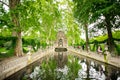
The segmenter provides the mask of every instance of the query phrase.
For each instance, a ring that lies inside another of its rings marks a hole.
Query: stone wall
[[[26,55],[22,57],[15,57],[8,59],[5,60],[0,62],[0,80],[2,80],[16,72],[23,68],[36,61],[43,57],[48,55],[53,54],[53,49],[47,49],[49,50],[45,50],[43,51],[39,50],[38,52],[31,55]],[[30,58],[32,59],[28,59],[29,56],[32,56]]]
[[[25,57],[18,58],[14,58],[10,59],[0,62],[0,74],[1,72],[0,76],[0,80],[1,80],[7,77],[16,72],[27,65],[26,61],[27,61],[26,55]]]

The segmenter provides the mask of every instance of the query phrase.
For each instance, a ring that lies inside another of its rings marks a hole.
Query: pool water
[[[103,63],[99,62],[95,60],[84,57],[80,57],[80,56],[67,53],[59,53],[49,56],[43,58],[34,63],[15,74],[11,76],[4,80],[120,80],[120,69],[116,67]]]

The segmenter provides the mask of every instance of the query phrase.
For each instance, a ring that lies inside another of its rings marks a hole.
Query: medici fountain
[[[35,62],[33,63],[21,70],[7,78],[4,80],[120,80],[120,69],[114,66],[113,66],[103,63],[102,62],[91,59],[88,58],[80,55],[76,55],[75,53],[69,51],[67,41],[67,39],[64,32],[60,31],[59,31],[57,35],[57,38],[55,42],[53,51],[51,55],[43,57]]]

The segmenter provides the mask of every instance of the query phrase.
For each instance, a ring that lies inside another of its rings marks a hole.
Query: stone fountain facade
[[[67,39],[64,32],[63,31],[59,31],[57,35],[57,39],[55,43],[55,47],[67,47],[68,46],[67,43]]]

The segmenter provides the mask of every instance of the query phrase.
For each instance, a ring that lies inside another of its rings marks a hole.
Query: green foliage
[[[6,37],[0,36],[0,58],[5,58],[10,57],[14,55],[14,49],[16,42],[15,44],[16,38],[17,37],[8,37],[4,36]]]
[[[103,43],[107,42],[108,37],[106,36],[108,35],[104,35],[96,37],[95,37],[89,40],[91,41],[88,43]]]
[[[110,52],[114,52],[114,46],[111,31],[113,27],[116,28],[120,27],[119,24],[120,26],[120,20],[119,22],[120,16],[120,4],[118,0],[74,0],[75,5],[74,8],[74,12],[75,12],[74,14],[77,19],[80,23],[84,25],[85,24],[90,24],[96,22],[97,24],[93,27],[98,27],[98,29],[102,28],[107,29],[108,39],[109,50]],[[87,34],[87,29],[86,31],[86,36]],[[88,41],[85,42],[88,43]]]
[[[45,0],[40,0],[32,1],[28,0],[24,0],[19,4],[15,6],[17,7],[13,10],[8,10],[8,12],[5,12],[5,8],[4,10],[2,5],[1,8],[3,14],[5,14],[1,16],[0,19],[4,19],[4,24],[6,27],[4,30],[2,27],[1,31],[1,35],[3,36],[5,35],[10,36],[12,35],[12,31],[19,31],[21,30],[23,34],[23,38],[40,39],[42,45],[45,47],[47,42],[52,43],[55,41],[57,32],[59,29],[66,29],[64,28],[70,29],[67,31],[67,35],[71,37],[68,37],[69,42],[71,43],[71,39],[73,39],[72,37],[74,37],[75,43],[79,42],[80,40],[80,36],[79,38],[80,32],[78,25],[75,21],[73,16],[72,9],[73,3],[70,1],[63,1]],[[12,18],[11,14],[19,15],[16,17],[18,17],[19,25],[21,27],[15,27],[15,24],[12,23]],[[58,9],[61,7],[58,5],[62,5],[63,6],[67,4],[69,6],[69,10],[65,9]],[[12,28],[7,28],[10,26]],[[66,13],[67,14],[62,14],[62,13]],[[65,17],[64,19],[62,18]],[[34,41],[33,44],[34,46]],[[44,41],[44,45],[43,43]],[[3,25],[2,26],[3,28]]]
[[[47,47],[47,43],[43,42],[42,42],[39,44],[43,47],[41,48],[46,48]]]
[[[4,29],[4,25],[5,26],[10,29],[11,27],[12,29],[12,24],[10,20],[10,16],[7,14],[10,14],[6,11],[5,10],[3,6],[4,5],[0,3],[0,29]]]
[[[97,45],[99,45],[100,44],[102,48],[103,52],[105,48],[105,44],[107,43],[108,37],[107,36],[109,35],[105,34],[107,35],[103,35],[95,37],[91,39],[90,38],[90,43],[89,43],[91,47],[92,52],[93,51],[96,51],[97,49]],[[120,31],[119,30],[117,31],[112,32],[114,41],[115,43],[115,51],[117,52],[115,52],[118,56],[120,52],[120,50],[119,44],[120,38],[119,34],[120,36]]]
[[[0,52],[5,52],[6,50],[6,48],[0,48]]]
[[[116,30],[118,31],[114,31],[112,34],[114,39],[117,41],[117,40],[120,41],[119,38],[120,40],[120,30]]]
[[[40,40],[36,39],[24,38],[22,39],[23,43],[23,50],[24,52],[28,52],[28,47],[31,46],[34,51],[36,51],[41,47],[39,46],[43,46],[44,45],[40,45]]]
[[[120,5],[119,1],[115,0],[111,1],[105,0],[99,0],[95,1],[95,0],[92,2],[92,5],[90,9],[91,9],[92,16],[90,20],[92,21],[90,22],[97,22],[97,24],[93,27],[97,29],[102,29],[103,27],[104,30],[110,28],[119,28],[120,26],[119,27],[120,21],[119,22],[120,16],[120,8],[117,7],[120,7]],[[109,28],[106,28],[107,27]]]
[[[73,54],[71,57],[69,54],[68,58],[68,62],[67,65],[69,68],[69,73],[68,71],[69,78],[73,80],[74,79],[77,77],[78,77],[78,72],[80,68],[81,70],[81,65],[78,63],[79,59],[79,58],[75,56],[73,58]],[[71,73],[72,71],[72,75]]]
[[[5,50],[7,49],[5,48],[0,48],[0,58],[6,58],[14,56],[13,51],[14,53],[14,49]]]
[[[15,37],[6,37],[0,36],[0,47],[4,47],[9,48],[9,47],[14,48],[16,43],[15,42],[17,38]]]
[[[76,19],[77,17],[77,19],[80,23],[84,25],[84,24],[89,23],[89,19],[91,15],[90,13],[91,9],[90,9],[93,1],[91,0],[87,1],[83,0],[75,0],[73,1],[74,3],[74,15]]]
[[[116,52],[117,50],[116,54],[120,56],[120,44],[116,44],[115,46],[116,48]]]
[[[28,53],[29,51],[28,47],[23,47],[23,51],[24,53]]]
[[[44,74],[40,75],[42,79],[43,80],[47,80],[49,76],[49,79],[51,80],[55,80],[55,74],[56,76],[55,71],[56,67],[57,69],[57,64],[55,59],[51,58],[51,59],[48,60],[50,61],[43,61],[41,65],[43,71],[44,70],[45,71]]]
[[[38,38],[38,37],[42,39],[42,41],[46,42],[46,40],[54,40],[55,38],[56,33],[54,28],[56,25],[56,23],[59,23],[60,12],[59,12],[57,4],[53,4],[52,0],[50,1],[40,0],[40,1],[38,0],[36,1],[24,1],[22,5],[21,6],[22,9],[20,9],[21,13],[20,11],[21,17],[21,24],[24,31],[26,32],[26,30],[29,30],[29,34],[31,35],[26,34],[25,36],[28,36],[32,38]],[[38,33],[39,31],[39,35]],[[23,14],[24,13],[26,14]]]
[[[12,56],[13,56],[14,51],[13,53],[15,47],[16,43],[15,43],[17,38],[15,37],[9,37],[7,36],[3,37],[5,36],[0,36],[0,50],[1,58],[2,56],[1,52],[2,53],[6,52],[5,53],[5,54],[4,58],[5,57],[9,56],[7,57]],[[40,47],[41,46],[43,47],[41,48],[46,48],[47,45],[48,47],[47,43],[43,42],[39,42],[41,41],[37,39],[23,38],[22,37],[23,45],[23,52],[26,53],[29,51],[29,46],[31,46],[34,51],[37,51]]]
[[[104,35],[98,36],[91,39],[90,38],[90,43],[97,43],[95,42],[100,43],[106,43],[108,38],[108,35],[106,34]],[[120,41],[120,37],[119,34],[120,36],[120,31],[118,30],[119,31],[112,32],[113,37],[114,41]]]
[[[90,45],[90,50],[92,51],[96,51],[95,46],[94,44],[90,44],[89,47]]]
[[[55,31],[54,27],[57,25],[55,24],[60,22],[60,19],[59,19],[61,15],[60,14],[59,10],[58,9],[58,4],[54,4],[53,1],[54,0],[49,1],[43,0],[30,1],[28,0],[24,0],[19,4],[15,6],[17,7],[13,10],[8,10],[8,12],[5,12],[5,10],[1,4],[0,7],[1,12],[2,10],[2,15],[0,15],[0,23],[2,23],[1,28],[0,26],[1,31],[0,32],[2,36],[7,35],[11,36],[12,31],[10,30],[8,23],[12,26],[12,30],[13,30],[13,26],[15,30],[13,31],[19,31],[21,30],[23,34],[23,37],[34,38],[41,39],[45,44],[46,42],[46,40],[55,40],[56,36],[55,36],[57,31]],[[15,27],[15,24],[12,23],[11,14],[15,14],[15,15],[17,14],[18,19],[17,19],[19,22],[20,27]],[[4,25],[6,26],[4,30]],[[34,46],[34,43],[33,44]]]

